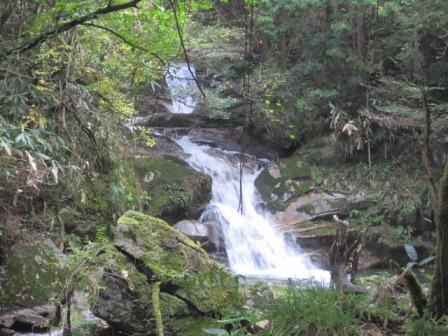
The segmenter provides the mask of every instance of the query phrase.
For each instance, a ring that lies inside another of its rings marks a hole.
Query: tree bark
[[[437,211],[439,201],[437,193],[436,185],[433,173],[433,167],[432,150],[430,144],[432,130],[431,129],[431,111],[429,107],[427,95],[426,90],[421,84],[420,89],[425,115],[424,117],[425,125],[423,137],[422,150],[421,154],[423,163],[427,171],[428,177],[428,185],[430,190],[431,200],[433,211],[435,214]]]
[[[448,162],[445,167],[442,179],[440,184],[439,203],[439,208],[437,216],[437,234],[436,257],[436,262],[430,300],[430,310],[433,316],[437,318],[448,314]]]
[[[356,22],[357,32],[357,44],[356,42],[357,51],[359,59],[363,62],[365,62],[366,54],[366,36],[364,8],[360,7],[357,10]]]

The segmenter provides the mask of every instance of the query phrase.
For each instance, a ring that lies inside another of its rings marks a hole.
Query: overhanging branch
[[[41,34],[33,39],[8,51],[0,56],[0,62],[10,55],[15,54],[19,54],[23,52],[31,49],[45,42],[50,38],[69,30],[88,21],[98,18],[100,16],[110,13],[119,11],[130,8],[137,8],[138,3],[143,0],[133,0],[128,2],[116,5],[110,5],[110,2],[106,7],[98,9],[94,12],[88,14],[77,19],[70,21],[50,30],[46,32]]]
[[[149,49],[145,48],[130,41],[125,37],[119,33],[107,27],[91,23],[83,23],[82,25],[96,28],[101,29],[107,31],[120,39],[126,44],[134,48],[145,52],[148,53],[156,58],[163,65],[167,64],[166,63],[160,56],[155,53],[149,51]]]

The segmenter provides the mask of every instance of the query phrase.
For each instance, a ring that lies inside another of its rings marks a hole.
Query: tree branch
[[[195,82],[197,86],[204,98],[206,97],[206,95],[199,83],[191,68],[190,63],[189,57],[187,52],[186,49],[182,33],[178,18],[177,16],[176,7],[175,3],[171,0],[169,0],[170,5],[173,12],[174,17],[177,30],[180,42],[185,58],[189,72]]]
[[[120,39],[126,44],[134,48],[145,52],[148,53],[156,58],[163,65],[167,64],[166,63],[160,56],[155,53],[148,51],[150,50],[139,45],[137,45],[130,41],[125,37],[117,32],[107,27],[91,23],[83,23],[82,25],[96,28],[104,30],[109,32]]]
[[[62,33],[71,29],[86,22],[97,18],[102,15],[110,13],[119,11],[130,8],[137,8],[138,3],[143,0],[131,0],[131,1],[124,3],[116,5],[108,5],[107,7],[101,8],[93,12],[74,20],[70,21],[48,31],[41,34],[30,41],[16,47],[8,51],[0,56],[0,61],[2,61],[8,56],[16,53],[18,54],[31,49],[45,42],[52,37]]]

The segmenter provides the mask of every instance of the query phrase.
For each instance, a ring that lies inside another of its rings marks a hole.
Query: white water
[[[196,75],[195,68],[190,65],[191,74],[187,64],[172,64],[168,69],[165,76],[165,80],[169,89],[172,101],[171,113],[180,114],[191,114],[194,110],[196,106],[196,102],[195,97],[197,94],[198,89],[194,78]]]
[[[254,277],[277,279],[296,278],[301,279],[310,278],[327,283],[330,277],[328,272],[317,269],[301,251],[299,246],[287,242],[283,234],[277,231],[274,223],[270,214],[256,208],[261,201],[254,183],[260,171],[254,167],[245,170],[243,174],[243,213],[238,212],[239,202],[239,181],[240,177],[238,160],[228,160],[236,154],[194,143],[186,136],[176,141],[190,157],[186,160],[192,167],[211,176],[213,180],[212,187],[212,199],[207,209],[201,217],[199,221],[206,221],[213,219],[218,222],[223,231],[226,245],[226,249],[231,269],[238,274]]]

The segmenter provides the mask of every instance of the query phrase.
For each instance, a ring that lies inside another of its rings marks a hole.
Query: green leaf
[[[412,261],[416,262],[418,258],[418,256],[417,252],[415,248],[412,244],[407,243],[403,245],[408,256],[411,260]]]
[[[239,316],[241,317],[237,317],[228,319],[221,320],[217,320],[218,323],[226,323],[224,324],[230,323],[239,322],[243,320],[248,320],[248,318],[244,316]]]
[[[41,159],[46,160],[51,160],[51,158],[45,154],[39,152],[35,154],[37,154],[37,157],[38,155]]]
[[[436,258],[435,256],[431,256],[429,257],[428,257],[419,262],[418,265],[420,267],[422,267],[434,261]]]
[[[224,329],[218,328],[206,328],[202,330],[210,335],[223,336],[230,336],[228,332]]]

